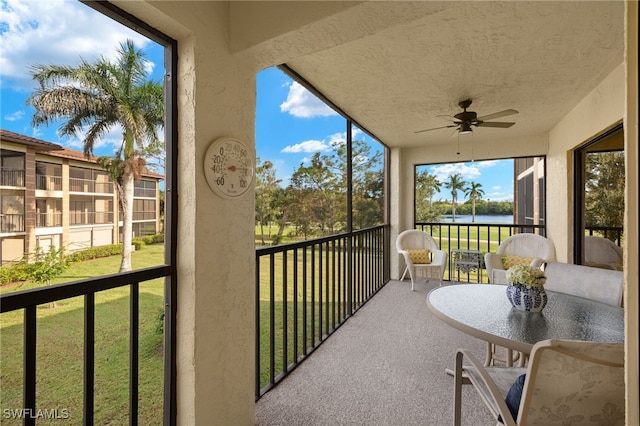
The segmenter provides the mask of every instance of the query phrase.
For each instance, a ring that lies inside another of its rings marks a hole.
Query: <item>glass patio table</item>
[[[549,301],[541,313],[530,313],[514,309],[506,297],[506,286],[494,284],[454,284],[436,288],[427,295],[427,305],[431,312],[444,322],[472,336],[528,355],[536,342],[548,339],[578,340],[606,342],[624,342],[624,312],[622,308],[575,296],[557,292],[547,291]]]

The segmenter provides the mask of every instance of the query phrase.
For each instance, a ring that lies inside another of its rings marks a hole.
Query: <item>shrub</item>
[[[132,240],[132,244],[135,248],[135,250],[139,250],[143,249],[146,244],[145,243],[142,239],[137,238]]]
[[[117,255],[122,253],[122,244],[112,244],[114,245],[109,245],[94,247],[84,250],[75,252],[69,255],[70,261],[76,262],[88,260]]]
[[[0,270],[0,285],[16,282],[27,281],[30,275],[29,266],[25,261],[22,261],[10,266],[3,266]]]

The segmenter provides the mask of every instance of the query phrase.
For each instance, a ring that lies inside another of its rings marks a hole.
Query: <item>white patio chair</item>
[[[414,292],[416,275],[417,270],[420,269],[427,271],[427,279],[433,277],[437,277],[441,286],[448,256],[447,252],[440,250],[435,241],[429,234],[419,230],[411,229],[413,230],[407,230],[399,234],[396,241],[396,248],[399,254],[403,256],[406,266],[405,270],[400,280],[403,281],[408,271],[412,285],[412,290]]]
[[[577,341],[545,340],[534,345],[527,368],[483,367],[474,356],[462,350],[456,352],[454,378],[454,425],[459,426],[461,420],[462,384],[472,384],[497,421],[500,415],[503,424],[507,426],[517,425],[590,424],[625,425],[624,343],[608,343]],[[505,399],[512,385],[521,374],[526,374],[519,405],[515,398],[514,408],[518,407],[517,418],[513,418]]]
[[[577,265],[558,262],[550,262],[545,269],[545,274],[547,279],[544,286],[546,290],[554,291],[577,296],[594,300],[614,306],[622,306],[624,281],[624,275],[622,271],[599,268],[581,265]]]
[[[594,267],[621,271],[623,264],[623,250],[617,245],[610,240],[606,238],[594,236],[585,236],[584,241],[584,265]]]
[[[555,260],[555,249],[553,243],[548,239],[540,235],[527,233],[522,233],[511,236],[500,243],[495,253],[489,253],[485,254],[485,263],[490,284],[507,284],[506,273],[510,266],[517,264],[525,264],[535,267],[540,267],[544,264]]]

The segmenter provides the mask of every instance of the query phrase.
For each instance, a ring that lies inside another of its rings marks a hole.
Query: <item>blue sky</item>
[[[113,56],[120,43],[129,38],[133,39],[137,47],[145,51],[150,79],[161,81],[163,73],[162,48],[156,44],[74,0],[0,0],[0,82],[1,96],[0,112],[1,128],[80,150],[82,149],[81,137],[60,139],[56,133],[58,125],[34,129],[30,124],[33,110],[25,105],[25,101],[35,86],[28,71],[31,64],[61,64],[76,65],[80,58],[91,61],[101,56]],[[315,153],[329,151],[332,143],[346,139],[345,120],[297,83],[274,67],[258,74],[257,85],[256,152],[261,160],[274,162],[278,177],[285,185],[293,171]],[[443,181],[452,173],[461,173],[464,180],[482,183],[486,198],[494,201],[513,200],[512,160],[502,161],[461,163],[429,166],[429,171]],[[96,155],[109,155],[119,146],[121,131],[114,128],[95,149]],[[356,129],[354,137],[377,146],[369,136]],[[450,195],[444,190],[436,199],[450,199]]]

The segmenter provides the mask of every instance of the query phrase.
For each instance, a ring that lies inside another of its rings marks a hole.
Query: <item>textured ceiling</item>
[[[519,114],[495,120],[517,122],[509,129],[474,128],[474,140],[518,139],[531,135],[545,134],[589,92],[623,61],[624,4],[620,1],[569,1],[501,2],[477,1],[426,2],[365,2],[352,8],[352,25],[362,27],[345,31],[360,33],[358,37],[332,42],[336,35],[328,34],[323,46],[290,59],[287,64],[343,110],[390,147],[449,143],[453,129],[444,129],[421,133],[417,131],[450,124],[438,115],[453,115],[461,111],[457,102],[469,98],[474,101],[470,109],[482,116],[508,109],[518,110]]]

